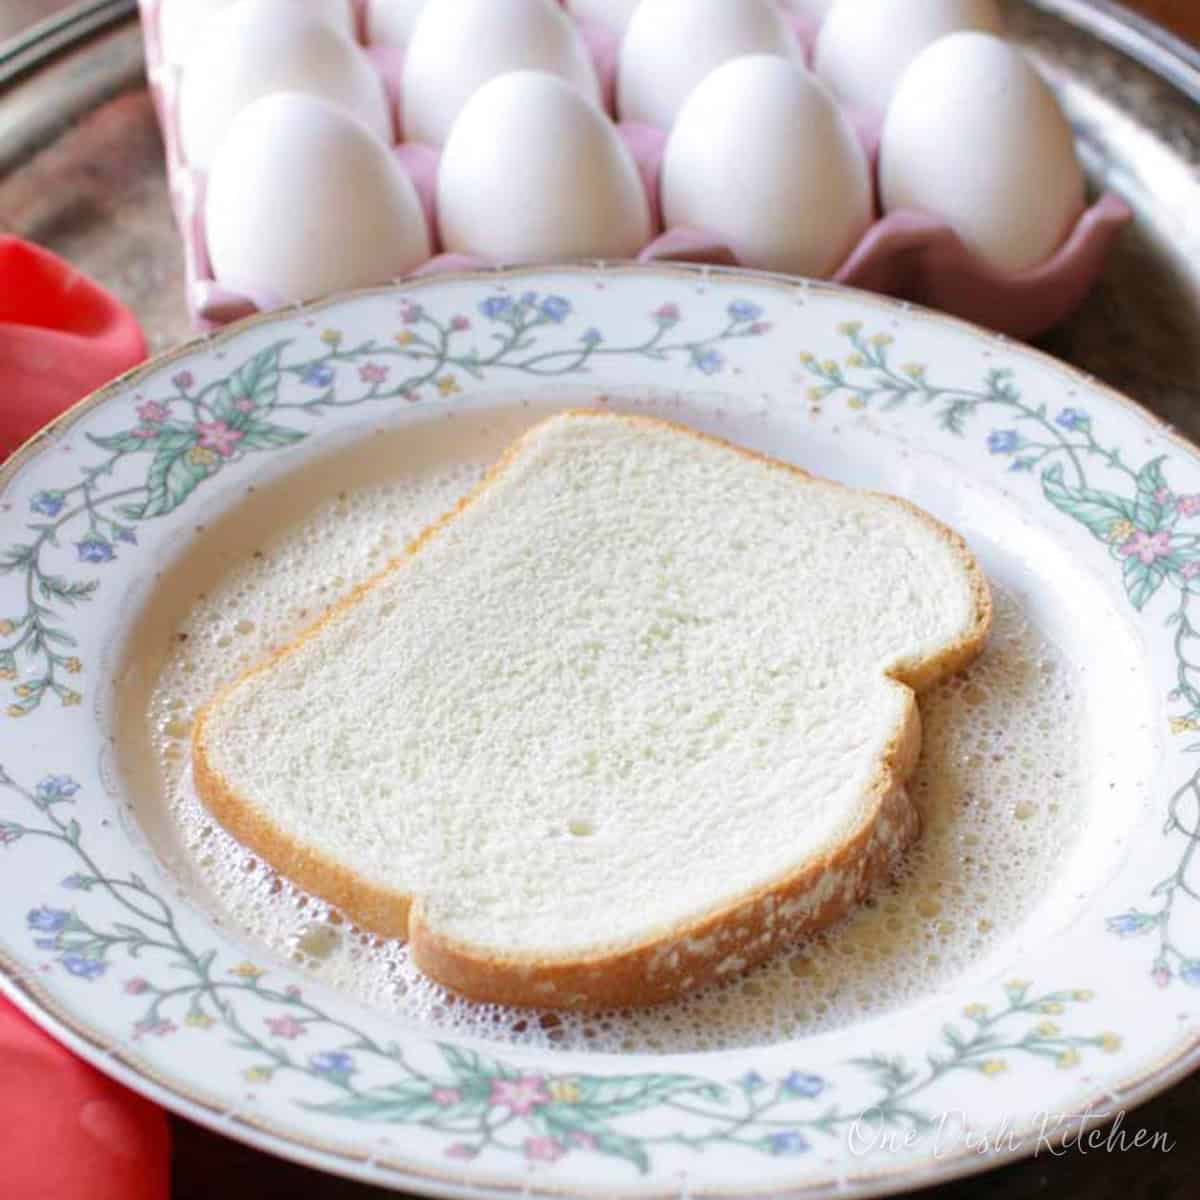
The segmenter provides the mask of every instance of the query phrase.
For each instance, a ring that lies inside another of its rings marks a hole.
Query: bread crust
[[[435,927],[421,898],[371,883],[321,850],[296,840],[256,810],[251,800],[237,794],[211,762],[207,741],[209,720],[231,692],[292,653],[408,561],[481,496],[505,472],[540,424],[518,439],[467,496],[414,540],[403,554],[349,594],[300,635],[222,690],[198,715],[191,741],[195,786],[203,803],[232,836],[301,888],[320,897],[364,929],[386,937],[408,937],[415,964],[438,982],[473,1000],[550,1009],[591,1010],[655,1005],[763,962],[782,946],[840,921],[895,869],[898,860],[919,835],[919,816],[903,787],[920,757],[921,734],[916,695],[968,666],[982,650],[992,619],[992,601],[986,578],[964,541],[956,533],[904,499],[879,494],[928,526],[949,543],[969,582],[974,617],[963,635],[929,658],[897,661],[887,671],[886,680],[903,691],[903,716],[868,786],[869,800],[859,825],[836,850],[691,919],[661,929],[638,941],[583,954],[555,956],[505,954],[461,941]],[[617,420],[679,431],[794,475],[799,481],[841,486],[774,459],[671,422],[590,410],[569,410],[553,418]]]

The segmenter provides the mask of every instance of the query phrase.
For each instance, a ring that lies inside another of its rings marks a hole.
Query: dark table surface
[[[1051,1196],[1065,1200],[1200,1200],[1200,1078],[1199,1074],[1125,1116],[1125,1129],[1167,1133],[1172,1150],[1132,1149],[1121,1153],[1067,1151],[1060,1158],[1046,1155],[927,1191],[932,1200],[1027,1200]],[[364,1200],[396,1193],[328,1176],[281,1160],[208,1131],[180,1118],[172,1118],[174,1141],[173,1199],[180,1200],[251,1197],[261,1200]],[[1200,0],[1125,0],[1128,4],[1200,44]],[[70,6],[70,0],[0,0],[0,41],[38,19]]]

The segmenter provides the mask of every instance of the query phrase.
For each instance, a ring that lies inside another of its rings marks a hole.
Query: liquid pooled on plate
[[[1025,617],[1016,599],[997,589],[994,627],[986,652],[965,676],[946,682],[922,699],[923,753],[909,787],[923,819],[922,838],[906,857],[902,875],[839,927],[797,946],[752,973],[659,1008],[616,1014],[548,1014],[463,1002],[416,970],[404,945],[360,932],[321,902],[294,887],[225,833],[194,795],[188,768],[192,721],[217,690],[317,618],[324,609],[381,568],[482,476],[483,463],[348,489],[261,543],[193,604],[177,631],[153,692],[151,714],[158,771],[179,836],[175,871],[200,890],[223,923],[328,985],[412,1024],[514,1043],[620,1051],[693,1051],[758,1045],[845,1026],[935,992],[1003,943],[1048,891],[1080,825],[1085,789],[1082,698],[1069,663]]]

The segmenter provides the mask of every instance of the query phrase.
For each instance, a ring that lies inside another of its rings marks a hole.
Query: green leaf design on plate
[[[98,447],[107,450],[122,453],[136,453],[155,449],[157,439],[138,435],[135,430],[126,430],[110,435],[102,435],[88,434],[88,440]]]
[[[276,405],[281,380],[280,357],[288,342],[279,342],[259,352],[240,366],[224,381],[219,384],[211,408],[217,417],[231,424],[245,418],[249,413],[269,410]]]
[[[189,435],[162,439],[147,477],[147,498],[139,514],[141,519],[163,516],[173,511],[188,498],[198,485],[216,469],[216,455],[209,451],[199,458],[193,456],[193,451],[199,452],[194,433]]]
[[[99,585],[98,580],[70,581],[55,575],[42,575],[39,581],[39,590],[44,599],[57,600],[71,607],[92,597]],[[54,630],[46,630],[46,636],[54,636]],[[69,639],[68,644],[75,644],[73,639]]]
[[[277,425],[252,423],[245,428],[242,438],[238,444],[240,449],[251,450],[266,450],[290,446],[304,440],[307,436],[304,432]]]
[[[1073,487],[1064,482],[1063,465],[1056,463],[1044,472],[1042,478],[1043,495],[1059,510],[1084,526],[1099,540],[1108,542],[1122,521],[1136,524],[1136,506],[1116,494],[1083,486]]]
[[[640,1075],[584,1077],[574,1082],[578,1092],[577,1104],[609,1118],[641,1111],[669,1096],[685,1093],[699,1094],[710,1100],[722,1101],[725,1090],[716,1085],[698,1084],[694,1076],[662,1074],[658,1075]]]
[[[364,1095],[357,1094],[325,1103],[302,1105],[306,1110],[346,1119],[398,1124],[420,1124],[445,1115],[450,1111],[434,1101],[429,1087],[415,1084],[404,1084],[391,1086],[385,1091]],[[454,1111],[461,1114],[472,1105],[454,1105]],[[473,1108],[483,1108],[484,1102],[476,1101]]]
[[[468,1084],[482,1080],[517,1078],[517,1073],[506,1067],[497,1060],[485,1056],[471,1049],[447,1044],[441,1048],[443,1055],[459,1081]]]
[[[601,1131],[593,1136],[592,1143],[597,1151],[611,1157],[619,1158],[630,1162],[642,1174],[650,1169],[650,1160],[645,1147],[637,1138],[620,1134],[612,1131]]]
[[[1135,608],[1140,611],[1158,591],[1166,577],[1166,570],[1156,562],[1149,564],[1143,563],[1135,554],[1125,558],[1123,580],[1128,597]]]
[[[1136,475],[1137,497],[1133,519],[1138,528],[1148,532],[1156,532],[1163,522],[1165,514],[1164,508],[1157,499],[1158,494],[1169,490],[1163,472],[1163,463],[1166,458],[1161,456],[1147,463]]]

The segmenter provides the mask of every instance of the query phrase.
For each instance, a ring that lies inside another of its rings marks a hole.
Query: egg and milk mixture
[[[1078,828],[1085,787],[1083,708],[1073,671],[1009,596],[1000,591],[989,646],[972,670],[921,699],[925,743],[921,763],[909,786],[924,823],[921,839],[906,858],[902,876],[837,929],[800,945],[746,976],[663,1007],[618,1015],[536,1014],[462,1002],[415,970],[402,943],[382,941],[350,927],[322,902],[297,890],[228,836],[208,815],[190,788],[188,742],[193,718],[218,689],[379,569],[472,486],[486,464],[467,462],[448,470],[417,471],[399,481],[349,488],[257,546],[190,605],[155,684],[151,706],[157,769],[179,837],[175,868],[228,926],[336,988],[415,1023],[508,1041],[607,1050],[694,1050],[762,1043],[843,1026],[909,1002],[951,981],[1010,935],[1051,885]]]

